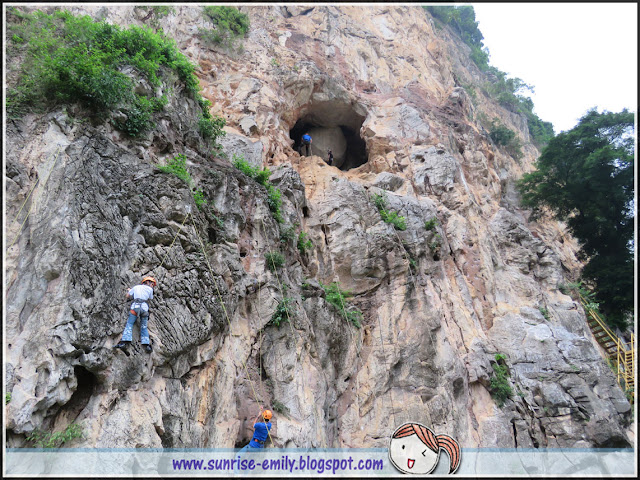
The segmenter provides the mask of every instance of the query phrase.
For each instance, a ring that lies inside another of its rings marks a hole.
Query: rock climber
[[[149,308],[147,302],[153,298],[153,290],[156,286],[157,282],[155,278],[150,276],[145,276],[142,280],[141,284],[135,286],[128,290],[126,297],[127,300],[133,298],[133,302],[130,307],[129,315],[127,323],[123,332],[121,341],[115,347],[123,349],[132,342],[132,329],[135,322],[138,317],[140,318],[140,329],[141,343],[149,354],[152,350],[147,326],[149,315]]]
[[[240,450],[239,454],[243,454],[246,450],[264,448],[264,445],[269,435],[269,432],[272,426],[271,422],[272,414],[271,410],[263,410],[256,418],[254,422],[254,433],[251,441]]]
[[[309,156],[311,151],[312,137],[308,134],[310,133],[306,133],[302,136],[301,143],[301,153],[300,151],[301,155],[304,148],[306,152],[306,156]]]
[[[329,149],[327,153],[328,157],[328,159],[327,164],[331,166],[333,163],[334,156],[333,155],[332,150]]]

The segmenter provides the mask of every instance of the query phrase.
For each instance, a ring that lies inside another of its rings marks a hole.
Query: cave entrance
[[[290,137],[294,142],[293,148],[300,152],[302,134],[309,133],[313,140],[311,147],[311,154],[319,156],[327,161],[328,157],[327,152],[331,150],[334,157],[333,165],[344,171],[359,167],[369,161],[365,143],[359,133],[364,121],[365,117],[357,113],[352,105],[337,101],[327,101],[312,104],[308,106],[306,111],[296,122],[290,132]]]

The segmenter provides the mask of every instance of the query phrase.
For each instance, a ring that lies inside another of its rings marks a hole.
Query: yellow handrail
[[[635,338],[633,332],[631,335],[631,341],[627,343],[622,342],[605,323],[603,319],[599,316],[597,312],[590,308],[589,303],[579,291],[578,294],[582,305],[585,310],[597,324],[606,334],[611,342],[615,343],[616,351],[612,354],[607,351],[607,357],[616,362],[616,369],[617,381],[624,390],[631,395],[630,401],[633,402],[635,394]]]

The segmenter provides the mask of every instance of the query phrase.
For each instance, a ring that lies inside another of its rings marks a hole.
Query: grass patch
[[[387,209],[387,197],[383,194],[374,194],[373,198],[374,200],[374,204],[378,210],[383,220],[387,223],[391,224],[397,230],[405,231],[407,227],[406,218],[402,216],[398,215],[398,213],[394,211]]]
[[[327,285],[320,284],[325,292],[325,300],[339,311],[342,316],[356,327],[360,329],[363,316],[361,311],[356,307],[350,304],[348,298],[353,297],[352,293],[346,290],[342,290],[338,282],[332,282],[331,284]]]
[[[543,307],[538,307],[538,309],[543,316],[547,321],[550,321],[551,319],[550,314],[547,308]]]
[[[205,206],[209,204],[204,193],[201,189],[195,189],[192,184],[192,179],[186,165],[187,156],[183,154],[178,154],[177,156],[167,161],[167,165],[155,165],[160,171],[174,175],[182,180],[189,186],[192,196],[197,207],[200,211]],[[214,218],[220,227],[222,227],[223,222],[212,213]]]
[[[75,439],[83,438],[84,434],[84,430],[82,426],[77,424],[71,423],[64,431],[58,432],[45,432],[38,430],[34,430],[31,434],[26,437],[27,440],[33,442],[36,448],[60,448],[63,444],[68,443]]]
[[[190,186],[192,181],[189,173],[186,167],[186,161],[187,157],[183,154],[178,154],[177,156],[167,162],[167,165],[156,165],[158,169],[163,172],[172,174],[176,176],[182,180]]]
[[[265,259],[268,267],[270,271],[275,272],[277,269],[282,267],[285,263],[285,258],[282,253],[275,251],[277,252],[269,252],[265,254]]]
[[[253,179],[261,185],[265,187],[267,191],[267,203],[274,219],[279,223],[283,223],[284,221],[281,210],[282,201],[280,190],[272,185],[269,180],[269,177],[271,173],[268,169],[262,169],[253,166],[246,162],[243,157],[233,154],[233,165],[243,173]]]

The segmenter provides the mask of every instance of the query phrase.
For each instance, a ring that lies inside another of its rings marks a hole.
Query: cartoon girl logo
[[[436,435],[428,428],[418,423],[406,423],[399,427],[394,433],[390,441],[389,456],[392,463],[400,472],[412,474],[428,474],[432,472],[438,463],[441,450],[445,450],[450,458],[450,474],[456,471],[460,463],[460,448],[456,440],[446,434]]]

